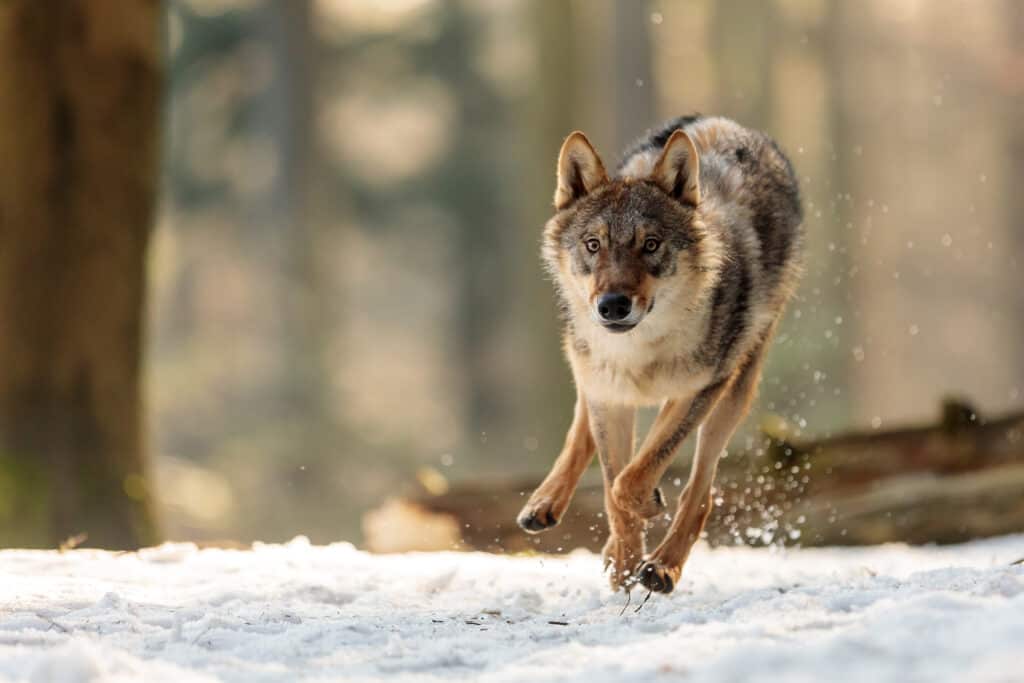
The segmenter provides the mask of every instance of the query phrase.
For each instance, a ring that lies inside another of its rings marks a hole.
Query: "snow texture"
[[[317,548],[301,537],[285,545],[255,545],[250,551],[200,550],[190,544],[168,544],[136,553],[0,551],[0,680],[39,683],[240,681],[640,681],[1024,681],[1024,566],[1011,564],[1024,555],[1024,535],[949,547],[911,548],[895,545],[858,549],[765,550],[697,548],[674,595],[653,597],[636,613],[645,592],[634,591],[631,605],[622,613],[625,597],[607,589],[598,557],[584,552],[562,557],[516,557],[452,553],[373,556],[344,543]]]

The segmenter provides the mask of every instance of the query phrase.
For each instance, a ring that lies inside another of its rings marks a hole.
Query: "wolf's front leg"
[[[591,433],[588,407],[585,398],[578,392],[573,422],[567,434],[564,445],[549,474],[531,496],[517,518],[518,525],[529,533],[538,533],[554,526],[561,520],[583,473],[593,457],[595,446]]]
[[[723,392],[727,382],[719,381],[703,389],[692,398],[684,399],[670,399],[662,406],[637,455],[616,478],[611,495],[619,507],[643,518],[650,518],[664,512],[666,506],[661,493],[657,486],[679,446],[687,437],[707,416]]]
[[[636,582],[635,572],[645,553],[646,520],[618,508],[610,498],[610,486],[606,479],[605,509],[608,520],[609,535],[602,551],[605,570],[608,574],[610,586],[614,592],[624,587],[628,592]]]
[[[711,509],[711,490],[717,468],[717,464],[735,429],[746,414],[753,399],[760,374],[762,356],[760,350],[735,374],[726,391],[699,428],[697,445],[689,479],[680,497],[677,512],[663,541],[637,569],[638,580],[652,591],[670,593],[678,582],[684,565],[705,524]]]
[[[608,521],[609,537],[602,551],[612,590],[632,586],[632,573],[644,553],[645,524],[644,520],[617,506],[611,495],[611,489],[615,479],[631,458],[634,445],[635,411],[633,407],[590,403],[590,410],[592,431],[601,463],[605,487],[605,511]]]

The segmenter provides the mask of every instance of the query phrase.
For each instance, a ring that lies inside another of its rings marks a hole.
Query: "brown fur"
[[[601,459],[610,536],[603,552],[614,589],[639,582],[654,591],[671,592],[710,512],[709,497],[718,459],[751,403],[775,325],[798,280],[801,214],[795,177],[788,161],[768,137],[723,118],[686,117],[671,122],[634,145],[612,178],[584,134],[569,135],[559,155],[554,217],[544,227],[543,258],[555,281],[565,323],[564,348],[579,390],[574,421],[555,466],[521,512],[518,523],[527,531],[538,532],[555,525],[567,509],[573,492],[595,449]],[[679,445],[695,430],[698,438],[693,468],[668,535],[650,555],[645,555],[645,520],[664,511],[665,504],[657,485]],[[661,403],[661,410],[634,458],[635,407]],[[630,304],[614,313],[604,303],[610,296]]]

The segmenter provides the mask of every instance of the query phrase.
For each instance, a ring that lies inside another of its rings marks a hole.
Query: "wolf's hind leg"
[[[567,434],[564,445],[549,474],[531,496],[517,518],[518,525],[529,533],[538,533],[554,526],[562,519],[580,479],[593,457],[595,450],[595,443],[591,433],[588,405],[582,393],[578,393],[573,422]]]
[[[704,423],[699,428],[697,445],[689,479],[680,497],[677,512],[663,541],[637,569],[638,580],[646,587],[655,592],[670,593],[678,582],[683,566],[709,515],[711,508],[711,489],[719,460],[733,433],[747,413],[755,395],[761,369],[765,344],[737,371],[724,396],[716,404]]]

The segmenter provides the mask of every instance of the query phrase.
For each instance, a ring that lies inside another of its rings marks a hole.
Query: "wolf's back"
[[[746,208],[750,221],[735,221],[728,227],[741,232],[752,231],[759,245],[759,265],[770,286],[785,285],[787,289],[799,270],[802,241],[802,210],[798,183],[792,164],[774,140],[764,133],[744,127],[730,119],[693,114],[675,118],[651,130],[630,146],[616,170],[618,177],[642,177],[648,173],[672,134],[682,128],[693,140],[700,154],[700,184],[709,200],[725,204],[734,201]]]

